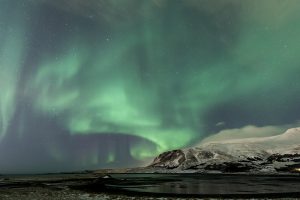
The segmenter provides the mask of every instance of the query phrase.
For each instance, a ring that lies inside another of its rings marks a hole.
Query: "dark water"
[[[111,176],[120,181],[106,185],[112,188],[126,191],[147,193],[166,194],[196,195],[239,195],[243,194],[247,195],[252,194],[277,194],[300,193],[300,176],[261,176],[239,175],[210,175],[188,174],[115,174]]]

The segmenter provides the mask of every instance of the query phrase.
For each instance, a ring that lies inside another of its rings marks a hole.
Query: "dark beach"
[[[213,174],[209,175],[197,174],[112,174],[108,175],[92,173],[70,173],[68,174],[54,174],[32,175],[18,175],[2,176],[0,180],[0,199],[16,200],[39,199],[64,199],[68,200],[75,199],[91,200],[106,199],[208,199],[254,199],[295,199],[300,198],[300,177],[289,175],[273,176],[235,175],[227,175]]]

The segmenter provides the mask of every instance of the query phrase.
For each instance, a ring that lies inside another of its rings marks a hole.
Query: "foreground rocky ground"
[[[122,195],[117,195],[101,193],[97,194],[98,193],[92,193],[84,192],[76,190],[53,190],[48,188],[34,187],[27,187],[25,188],[12,188],[5,190],[0,190],[0,199],[7,200],[152,200],[156,199],[163,200],[168,200],[166,199],[174,200],[187,199],[185,198],[172,198],[168,197],[162,198],[150,197],[142,196],[138,197]],[[190,199],[197,199],[195,198],[187,198]]]
[[[154,174],[147,175],[148,179],[130,179],[130,174],[115,174],[111,176],[122,176],[116,179],[104,174],[92,173],[79,173],[77,174],[55,174],[45,175],[23,176],[0,176],[0,200],[116,200],[162,200],[207,199],[233,199],[231,198],[237,199],[241,198],[246,199],[270,199],[270,197],[278,199],[296,199],[300,197],[300,193],[297,189],[297,181],[296,184],[296,190],[287,190],[291,193],[286,193],[285,189],[280,189],[283,193],[274,194],[259,196],[257,194],[242,196],[237,194],[224,196],[216,195],[211,196],[212,198],[206,198],[210,196],[193,196],[168,194],[161,196],[154,193],[147,193],[149,194],[132,192],[130,190],[124,191],[118,189],[119,186],[129,187],[135,185],[142,187],[143,183],[146,187],[150,183],[154,184],[161,183],[167,188],[167,182],[170,181],[170,175],[159,175],[160,178],[154,176]],[[287,180],[284,184],[289,184],[289,188],[295,187],[295,183]],[[207,184],[199,184],[200,190]],[[219,192],[218,188],[211,190],[217,192]],[[177,188],[177,190],[185,190],[185,188]],[[178,176],[187,177],[183,174]],[[213,184],[208,186],[214,188]],[[166,178],[161,178],[161,176],[166,176]],[[221,188],[226,188],[224,184]],[[292,197],[290,198],[281,198],[283,197]],[[201,182],[205,182],[205,178]],[[223,180],[227,183],[227,179]],[[118,186],[114,188],[112,185]],[[176,186],[172,190],[176,190]],[[284,177],[279,178],[284,180]]]
[[[162,200],[167,199],[185,199],[183,198],[159,198],[143,196],[131,196],[119,194],[110,194],[102,192],[94,192],[86,191],[79,189],[71,189],[75,186],[79,187],[94,181],[98,177],[102,174],[92,174],[88,173],[86,174],[64,174],[52,175],[32,176],[28,176],[4,177],[0,178],[0,200],[143,200],[158,199]],[[101,188],[98,189],[101,191]]]
[[[0,199],[3,200],[157,200],[183,200],[187,199],[194,200],[200,200],[200,198],[188,198],[156,197],[136,196],[116,195],[101,193],[98,194],[92,193],[83,192],[75,190],[52,190],[48,188],[34,187],[29,187],[25,188],[13,188],[6,190],[0,190]],[[299,198],[275,198],[281,200],[288,200],[297,199]],[[205,199],[211,199],[210,197]],[[262,199],[268,199],[267,197]],[[254,197],[250,199],[255,199]]]
[[[0,176],[0,200],[156,200],[154,199],[165,200],[169,199],[172,200],[195,199],[201,199],[199,198],[187,198],[165,197],[155,197],[139,195],[134,195],[116,194],[103,192],[103,187],[102,189],[100,184],[96,186],[100,188],[93,188],[94,191],[86,191],[87,187],[85,186],[95,182],[99,177],[103,177],[105,174],[83,173],[75,173],[73,174],[51,174],[47,175],[27,176],[17,176],[13,177],[7,176]]]

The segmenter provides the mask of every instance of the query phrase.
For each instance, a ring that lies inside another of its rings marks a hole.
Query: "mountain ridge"
[[[240,173],[267,174],[290,173],[300,173],[300,127],[289,129],[281,134],[273,136],[241,139],[237,139],[204,143],[199,146],[191,148],[173,150],[165,152],[156,157],[150,165],[142,169],[143,172],[170,173]]]

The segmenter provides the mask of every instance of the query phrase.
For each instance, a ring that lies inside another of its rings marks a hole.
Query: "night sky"
[[[234,130],[237,137],[241,137],[247,128],[247,137],[262,134],[277,134],[285,129],[299,125],[300,113],[300,0],[78,0],[0,0],[0,173],[50,172],[104,168],[141,166],[149,163],[154,156],[166,150],[189,147],[197,144],[206,137],[227,130]],[[252,127],[250,133],[247,127]]]

